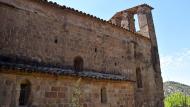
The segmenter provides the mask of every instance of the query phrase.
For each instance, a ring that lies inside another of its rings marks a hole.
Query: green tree
[[[178,93],[174,93],[165,98],[164,103],[165,103],[165,107],[190,107],[190,96],[186,96],[181,93],[177,92]]]

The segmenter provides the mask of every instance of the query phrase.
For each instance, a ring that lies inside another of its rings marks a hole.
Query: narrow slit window
[[[105,86],[104,88],[101,88],[101,103],[107,103],[107,94]]]
[[[143,87],[142,84],[142,76],[140,68],[137,68],[136,71],[137,86],[138,88],[142,88]]]
[[[29,96],[30,96],[30,92],[31,88],[30,90],[31,87],[29,83],[24,83],[20,85],[20,91],[19,104],[20,106],[24,106],[28,104]]]

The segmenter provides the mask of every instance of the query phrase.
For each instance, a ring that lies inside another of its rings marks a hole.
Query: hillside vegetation
[[[190,86],[176,82],[172,81],[166,81],[168,82],[164,82],[164,93],[165,97],[173,93],[179,92],[184,94],[185,95],[190,96]]]
[[[165,102],[165,107],[190,107],[190,86],[183,84],[171,81],[167,81],[169,82],[165,82],[164,85],[164,91],[165,97],[164,104]]]

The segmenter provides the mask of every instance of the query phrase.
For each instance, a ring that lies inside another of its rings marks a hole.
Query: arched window
[[[107,101],[107,95],[106,88],[104,87],[102,88],[101,89],[101,103],[106,103]]]
[[[24,81],[24,82],[20,84],[20,90],[19,103],[20,106],[26,106],[28,103],[29,98],[31,89],[31,85],[29,81]]]
[[[74,58],[74,70],[78,72],[82,71],[83,69],[83,59],[79,56],[78,56]]]
[[[138,88],[142,88],[143,87],[142,84],[142,76],[140,68],[137,68],[136,71],[137,86]]]

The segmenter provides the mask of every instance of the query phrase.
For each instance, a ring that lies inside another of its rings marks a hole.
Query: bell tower
[[[163,84],[161,75],[160,62],[158,51],[158,48],[156,36],[153,19],[152,14],[152,10],[154,9],[150,6],[146,4],[142,4],[122,11],[116,13],[110,20],[112,23],[122,27],[132,32],[135,32],[141,35],[150,39],[151,45],[150,54],[151,52],[151,57],[150,62],[152,66],[151,69],[152,69],[151,73],[154,81],[152,81],[152,84],[154,84],[154,87],[152,87],[156,90],[153,95],[152,93],[151,96],[158,96],[158,97],[154,99],[155,103],[155,107],[163,107],[163,100],[162,102],[163,96]],[[137,28],[135,28],[135,20],[134,16],[137,15],[138,25],[139,23],[139,31],[136,31]],[[150,81],[146,81],[147,83]]]

